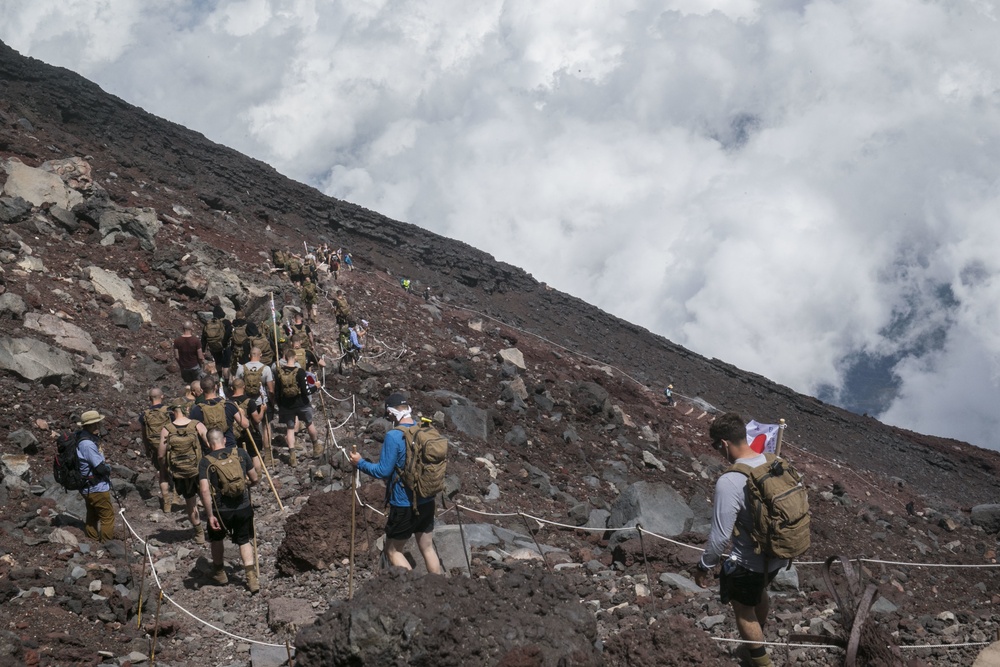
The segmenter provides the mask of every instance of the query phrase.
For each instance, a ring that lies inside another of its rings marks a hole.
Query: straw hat
[[[87,410],[81,416],[80,426],[85,426],[100,423],[104,418],[97,410]]]

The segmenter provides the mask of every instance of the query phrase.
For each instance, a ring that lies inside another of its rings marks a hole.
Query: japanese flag
[[[780,426],[776,424],[762,424],[752,419],[746,426],[747,436],[747,440],[753,450],[757,453],[774,453],[777,445],[777,438]]]

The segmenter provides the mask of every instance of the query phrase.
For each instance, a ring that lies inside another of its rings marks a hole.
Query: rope
[[[165,599],[196,621],[216,631],[238,640],[264,646],[283,647],[286,644],[278,644],[256,640],[240,636],[218,627],[194,614],[171,597],[165,590],[156,571],[149,545],[135,530],[125,516],[125,509],[121,508],[119,512],[123,522],[132,534],[144,545],[146,556],[150,564],[150,568],[154,578],[155,584]]]
[[[843,650],[843,647],[832,644],[824,644],[780,642],[754,641],[736,638],[716,637],[714,636],[709,639],[721,642],[744,644],[752,644],[777,647],[802,648],[814,648],[837,649]],[[966,643],[944,644],[908,645],[896,645],[900,649],[929,649],[954,648],[989,645],[993,642],[967,642]]]

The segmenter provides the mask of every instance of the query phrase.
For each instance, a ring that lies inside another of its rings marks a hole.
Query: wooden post
[[[783,434],[784,429],[786,424],[785,419],[779,419],[779,430],[777,436],[775,455],[780,457]]]
[[[150,663],[151,667],[155,665],[155,653],[159,627],[159,619],[160,611],[163,595],[163,590],[160,589],[156,608],[154,632],[151,649],[150,658]]]
[[[351,526],[350,558],[349,565],[349,600],[353,599],[353,587],[354,575],[355,553],[356,517],[357,493],[357,489],[359,478],[359,472],[356,467],[353,472],[351,489],[352,499]],[[352,444],[352,453],[357,453],[357,448],[356,444]]]

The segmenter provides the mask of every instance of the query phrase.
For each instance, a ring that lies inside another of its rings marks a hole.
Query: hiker
[[[344,257],[343,262],[349,271],[353,272],[354,266],[351,253],[347,253]]]
[[[365,345],[366,328],[365,327],[366,321],[362,320],[361,326],[353,321],[348,323],[348,336],[344,352],[344,359],[348,365],[356,365],[360,358]]]
[[[242,354],[244,344],[248,338],[247,327],[249,323],[243,310],[237,310],[232,323],[232,332],[228,354],[230,373],[229,377],[233,377],[238,364],[243,362]]]
[[[348,324],[351,319],[351,309],[342,289],[336,287],[333,300],[336,311],[336,321],[338,326],[342,326]]]
[[[244,382],[244,388],[247,395],[258,397],[258,403],[264,414],[263,419],[265,423],[269,421],[269,417],[273,417],[272,403],[275,390],[274,375],[272,369],[261,361],[261,349],[255,346],[250,349],[250,360],[242,365],[237,370],[236,377]],[[271,437],[269,428],[265,427],[262,431],[262,440],[257,441],[266,454],[266,461],[270,466]]]
[[[315,350],[315,345],[311,327],[303,321],[303,316],[301,312],[296,312],[293,316],[293,321],[289,326],[290,335],[294,339],[295,335],[300,335],[304,337],[303,343],[303,347],[309,350]]]
[[[411,291],[411,283],[410,279],[406,278],[400,278],[400,284],[404,291],[408,293]]]
[[[341,264],[339,256],[335,254],[331,254],[329,262],[331,272],[333,276],[335,281],[338,280],[340,268]]]
[[[306,275],[300,294],[300,298],[305,315],[305,318],[311,321],[315,321],[317,304],[317,290],[316,285],[310,277]]]
[[[434,497],[415,499],[415,504],[397,472],[405,469],[407,448],[403,432],[395,428],[385,434],[378,463],[363,460],[357,450],[350,454],[351,463],[359,470],[377,479],[386,479],[386,494],[390,508],[386,525],[385,555],[391,565],[401,567],[408,570],[412,569],[402,550],[407,540],[413,535],[430,574],[442,574],[443,570],[433,543],[435,503]],[[400,393],[392,393],[385,402],[386,417],[396,426],[412,426],[416,424],[405,396]]]
[[[757,553],[751,535],[753,520],[747,508],[746,490],[747,478],[744,474],[730,470],[723,474],[716,483],[713,501],[714,513],[712,527],[705,550],[695,570],[695,581],[701,588],[706,588],[708,575],[719,565],[728,543],[732,539],[732,553],[722,564],[720,579],[720,599],[723,604],[729,603],[733,608],[739,633],[742,639],[751,643],[741,645],[747,647],[746,663],[755,667],[769,667],[772,663],[764,645],[764,628],[769,611],[768,586],[780,569],[789,563],[788,559],[768,558],[763,554]],[[747,441],[746,422],[740,415],[730,412],[717,417],[712,423],[709,430],[713,447],[725,456],[729,463],[744,464],[752,468],[767,463],[765,456],[752,451]]]
[[[201,365],[205,359],[199,339],[193,335],[193,324],[189,321],[185,321],[182,326],[182,335],[172,342],[176,360],[180,369],[181,377],[184,382],[191,382],[201,377]]]
[[[155,466],[158,466],[156,453],[159,445],[159,434],[165,423],[169,421],[170,417],[167,407],[163,402],[163,391],[158,387],[151,387],[148,392],[149,407],[144,410],[139,417],[140,429],[145,452]]]
[[[249,452],[254,457],[259,457],[261,453],[260,449],[262,445],[262,436],[259,426],[265,419],[266,411],[266,404],[258,393],[254,395],[246,393],[246,384],[242,378],[234,378],[232,385],[232,391],[231,400],[240,410],[243,415],[247,417],[250,425],[246,428],[242,429],[237,437],[237,446]]]
[[[236,405],[217,394],[217,384],[215,378],[207,376],[200,380],[204,398],[203,402],[197,404],[190,410],[190,418],[203,423],[208,430],[217,429],[223,432],[227,442],[226,446],[236,446],[236,439],[233,429],[234,423],[238,423],[240,427],[245,428],[249,425],[246,417],[242,415]],[[208,442],[205,440],[205,452],[208,452]]]
[[[225,569],[223,540],[227,534],[238,547],[246,575],[247,587],[251,594],[257,593],[260,588],[256,568],[256,556],[254,547],[251,543],[254,537],[254,513],[250,497],[249,488],[257,484],[259,479],[254,462],[246,451],[227,445],[225,434],[215,428],[207,433],[211,451],[201,459],[198,476],[200,496],[208,518],[208,533],[213,571],[212,580],[221,586],[229,582]]]
[[[83,413],[79,424],[81,428],[78,434],[77,453],[80,463],[80,475],[89,482],[81,491],[86,506],[85,533],[87,537],[102,543],[112,539],[114,535],[114,511],[111,501],[110,467],[100,449],[100,427],[105,417],[95,410],[90,410]]]
[[[202,352],[209,351],[216,365],[217,369],[221,369],[224,379],[228,380],[230,347],[233,331],[233,324],[225,317],[225,313],[221,305],[216,305],[213,310],[212,319],[205,324],[202,331],[201,340]]]
[[[300,257],[296,254],[292,254],[289,259],[287,265],[291,282],[296,286],[300,286],[303,281],[304,276],[303,269],[303,265]]]
[[[429,286],[427,286],[424,291],[423,293],[423,297],[425,301],[429,301],[431,297],[431,290]]]
[[[313,410],[311,406],[305,370],[297,366],[294,348],[286,348],[282,362],[278,363],[275,394],[278,408],[278,420],[286,426],[286,441],[289,451],[289,466],[297,466],[295,435],[298,422],[304,422],[313,446],[313,456],[318,457],[323,454],[324,448],[319,439],[316,427],[313,421]]]
[[[166,501],[169,484],[173,483],[175,496],[184,499],[188,518],[194,529],[194,543],[201,544],[205,543],[205,531],[197,508],[199,466],[202,455],[200,442],[207,439],[207,430],[203,424],[185,416],[182,403],[178,401],[170,406],[171,418],[162,428],[157,453],[160,485],[165,513],[172,507],[172,502],[168,505]]]
[[[273,347],[271,342],[259,333],[258,327],[253,322],[249,322],[246,327],[247,338],[243,344],[239,357],[239,363],[244,364],[251,360],[250,352],[252,348],[256,347],[259,351],[262,362],[269,366],[273,361]],[[265,355],[271,355],[270,362],[265,360]]]
[[[300,335],[294,335],[292,338],[292,348],[295,355],[296,363],[308,373],[312,373],[317,367],[325,367],[325,360],[316,356],[311,350],[306,349],[304,345],[305,341],[304,337]]]
[[[664,394],[667,400],[667,405],[671,407],[675,405],[675,401],[672,394],[673,386],[674,385],[670,384],[664,389]]]

